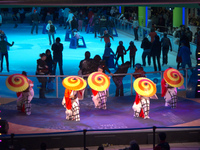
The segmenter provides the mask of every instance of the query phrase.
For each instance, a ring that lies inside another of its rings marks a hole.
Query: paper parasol
[[[17,92],[21,92],[26,90],[29,86],[28,80],[27,77],[21,74],[15,74],[8,76],[6,80],[6,85],[8,88],[9,89],[12,91]]]
[[[69,76],[65,78],[62,83],[64,87],[70,90],[78,91],[83,89],[85,88],[87,84],[85,80],[83,78],[76,76]]]
[[[175,87],[181,87],[183,85],[184,81],[184,79],[181,73],[177,70],[173,68],[168,68],[168,69],[164,71],[164,79],[170,86]]]
[[[106,74],[98,72],[93,72],[95,73],[90,74],[88,78],[88,83],[90,87],[94,90],[99,91],[103,91],[107,89],[110,85],[110,80],[108,76]]]
[[[143,77],[139,77],[141,78],[138,78],[135,80],[133,85],[135,90],[138,94],[143,96],[146,97],[150,97],[154,95],[155,95],[156,91],[156,86],[153,81],[152,81],[149,79]]]

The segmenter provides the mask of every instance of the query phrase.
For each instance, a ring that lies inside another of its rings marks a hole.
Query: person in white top
[[[69,13],[68,18],[66,22],[66,23],[69,22],[69,29],[71,29],[71,21],[73,20],[73,16],[74,16],[72,12],[70,10]],[[66,27],[65,28],[66,30]]]
[[[54,36],[56,29],[56,28],[53,24],[51,20],[49,20],[47,25],[46,28],[47,32],[48,30],[49,41],[49,45],[53,44],[52,43],[51,41],[51,37],[52,35],[53,43],[55,43],[55,39]]]

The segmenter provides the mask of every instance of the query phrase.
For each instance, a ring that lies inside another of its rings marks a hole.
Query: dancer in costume
[[[97,91],[93,89],[92,90],[92,94],[93,92],[92,99],[94,103],[95,107],[96,108],[103,109],[107,109],[106,105],[107,99],[107,95],[108,89],[106,89],[102,91]],[[104,66],[99,66],[98,68],[98,72],[103,73],[104,68],[102,67]]]
[[[110,84],[110,80],[108,76],[107,75],[103,73],[103,66],[100,65],[98,68],[98,72],[95,72],[91,74],[90,75],[88,78],[88,83],[89,85],[92,89],[92,94],[93,92],[92,99],[94,103],[95,107],[96,108],[103,109],[107,109],[106,103],[107,101],[107,96],[108,88]]]
[[[84,91],[84,90],[86,86],[87,85],[85,80],[77,76],[70,76],[66,78],[65,78],[62,83],[65,88],[66,88],[64,98],[63,96],[62,104],[66,109],[65,114],[66,112],[66,119],[69,120],[80,121],[80,117],[79,110],[80,110],[79,103],[79,99],[83,99]]]
[[[134,117],[141,117],[145,119],[149,119],[150,103],[150,98],[153,98],[153,95],[156,99],[157,98],[156,93],[156,85],[150,80],[146,78],[142,77],[140,77],[134,81],[134,89],[137,91],[135,101],[132,107],[132,108],[134,111]]]
[[[79,101],[77,91],[73,91],[73,90],[66,89],[65,92],[65,96],[63,97],[62,104],[66,109],[65,114],[66,112],[66,119],[69,120],[80,121],[80,117],[79,112],[80,108],[79,105]]]
[[[33,87],[34,86],[33,82],[29,79],[27,78],[28,80],[29,87],[24,91],[20,92],[17,92],[17,98],[18,96],[17,103],[17,108],[18,110],[26,113],[26,115],[30,115],[31,113],[31,102],[34,96],[34,92]],[[22,75],[23,75],[27,77],[27,75],[28,74],[24,71],[23,70]]]
[[[177,70],[173,68],[168,68],[164,73],[164,77],[161,82],[162,90],[162,95],[160,96],[164,97],[165,101],[165,106],[168,107],[166,106],[171,106],[171,108],[176,108],[177,106],[177,87],[179,88],[183,87],[184,89],[183,82],[184,84],[184,79],[181,73]]]

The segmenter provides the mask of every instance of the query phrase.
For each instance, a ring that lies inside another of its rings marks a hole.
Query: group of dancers
[[[66,109],[65,113],[66,113],[66,120],[80,121],[80,111],[79,100],[82,100],[84,97],[84,92],[88,83],[92,90],[92,99],[94,103],[95,108],[100,109],[107,109],[106,103],[107,101],[108,90],[110,85],[110,79],[103,71],[103,66],[99,66],[98,71],[93,73],[88,76],[87,81],[79,76],[69,76],[64,79],[62,83],[65,88],[66,88],[62,102],[62,104]],[[134,117],[141,117],[145,119],[149,119],[150,103],[150,99],[158,99],[156,92],[156,84],[145,76],[146,75],[142,74],[137,75],[136,79],[133,85],[136,92],[135,100],[133,104],[132,108],[134,112]],[[34,93],[33,86],[34,86],[32,81],[25,76],[27,76],[26,72],[22,72],[22,74],[14,74],[9,76],[6,80],[6,84],[9,89],[16,92],[18,97],[17,102],[17,109],[21,111],[26,113],[26,115],[31,115],[31,100],[33,99]],[[172,68],[168,68],[164,73],[164,77],[161,82],[162,90],[162,96],[165,100],[165,106],[171,106],[171,108],[176,108],[177,104],[177,87],[182,87],[184,80],[181,74],[178,70]]]

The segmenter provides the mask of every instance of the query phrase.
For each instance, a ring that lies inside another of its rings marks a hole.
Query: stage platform
[[[9,123],[10,128],[8,132],[9,134],[13,133],[17,135],[17,140],[23,143],[28,143],[33,140],[38,140],[38,137],[40,137],[38,142],[45,141],[51,142],[56,139],[56,141],[60,139],[59,143],[52,143],[50,147],[59,147],[59,144],[64,143],[64,147],[73,147],[82,146],[83,142],[83,134],[80,130],[96,130],[87,132],[87,145],[94,146],[99,143],[98,139],[104,142],[109,141],[113,144],[127,144],[132,139],[137,137],[139,143],[144,144],[152,143],[152,129],[147,129],[154,126],[159,127],[178,127],[200,126],[200,102],[198,99],[194,100],[178,97],[178,104],[176,109],[172,109],[164,106],[164,99],[158,95],[159,99],[157,100],[152,99],[150,103],[150,119],[134,118],[132,107],[135,97],[136,96],[114,97],[109,97],[107,103],[107,110],[103,110],[95,109],[91,98],[86,98],[80,101],[80,112],[81,122],[71,121],[65,120],[65,109],[61,104],[62,99],[32,99],[32,113],[29,117],[22,113],[17,111],[16,106],[16,102],[14,99],[7,103],[5,102],[0,106],[1,114],[1,118],[7,120]],[[199,142],[200,132],[199,128],[195,129],[173,129],[157,129],[167,132],[169,137],[170,135],[172,140],[176,137],[177,140],[171,142],[179,142],[181,138],[185,142]],[[144,130],[127,130],[130,128],[148,128]],[[68,131],[79,131],[81,132],[69,133],[64,133]],[[105,129],[111,130],[113,131],[101,131]],[[70,143],[63,142],[70,139]],[[79,139],[78,144],[73,142]],[[4,138],[9,139],[9,136],[4,136]],[[189,139],[191,134],[193,140]],[[180,135],[178,138],[174,135]],[[37,134],[42,133],[44,134]]]

